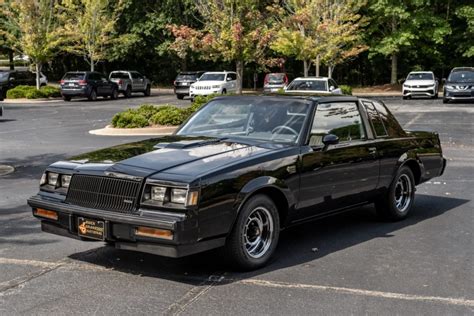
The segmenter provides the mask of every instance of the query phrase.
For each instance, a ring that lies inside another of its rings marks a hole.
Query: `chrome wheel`
[[[400,213],[404,213],[409,207],[411,203],[413,190],[412,185],[410,178],[406,174],[402,174],[397,181],[395,188],[395,192],[394,202],[395,206]]]
[[[243,243],[245,246],[245,250],[250,257],[257,258],[264,256],[272,244],[274,233],[274,220],[269,210],[261,206],[257,206],[250,214],[247,218],[245,223],[243,235]]]

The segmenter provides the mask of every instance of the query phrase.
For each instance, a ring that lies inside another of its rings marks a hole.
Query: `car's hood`
[[[225,165],[240,159],[244,159],[273,150],[272,146],[263,147],[234,141],[203,137],[166,136],[168,137],[151,139],[112,147],[72,157],[68,162],[63,161],[53,164],[49,168],[72,169],[77,173],[96,174],[106,174],[112,172],[140,177],[147,177],[157,173],[166,171],[174,173],[173,169],[179,168],[179,172],[191,176],[201,174],[207,170],[214,169],[221,165]],[[187,170],[186,165],[190,166]]]
[[[474,84],[474,80],[472,81],[446,81],[445,85],[449,85],[462,86],[473,86]]]
[[[431,80],[408,80],[403,84],[412,85],[434,85],[435,83],[435,81]]]
[[[223,81],[215,81],[209,80],[211,81],[198,81],[194,83],[193,82],[193,86],[203,86],[216,85],[220,85],[224,83]]]

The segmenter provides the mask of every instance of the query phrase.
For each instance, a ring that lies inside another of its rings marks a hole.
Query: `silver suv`
[[[136,71],[126,71],[120,70],[118,71],[112,71],[109,76],[109,79],[117,84],[119,88],[119,92],[123,94],[126,98],[131,97],[133,92],[142,92],[146,96],[150,96],[151,92],[151,81],[147,78]]]

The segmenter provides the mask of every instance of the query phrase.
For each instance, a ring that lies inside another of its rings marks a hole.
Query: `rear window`
[[[377,137],[382,137],[386,136],[395,137],[402,137],[406,135],[405,131],[403,129],[395,118],[382,103],[375,101],[372,102],[364,102],[367,112],[375,133]]]
[[[85,73],[66,73],[63,78],[63,80],[83,80],[85,77]]]
[[[177,81],[191,80],[195,80],[199,77],[198,76],[197,74],[179,74],[176,78]]]
[[[267,75],[267,81],[270,83],[283,83],[285,79],[285,74],[281,73],[272,73]]]
[[[113,72],[115,73],[111,73],[110,76],[111,79],[130,79],[129,74],[125,72]]]
[[[326,81],[322,80],[295,80],[289,85],[287,90],[308,91],[327,91],[327,88]]]

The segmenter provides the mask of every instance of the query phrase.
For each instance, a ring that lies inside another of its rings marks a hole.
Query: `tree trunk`
[[[90,70],[92,73],[95,69],[95,65],[94,60],[92,55],[91,55],[89,60],[90,64]]]
[[[9,58],[9,66],[10,70],[14,70],[14,65],[13,54],[13,50],[9,50],[8,52]]]
[[[333,71],[334,69],[334,65],[328,65],[328,78],[332,78]]]
[[[320,73],[320,56],[318,55],[317,54],[316,59],[315,65],[316,69],[315,76],[318,77],[319,77]]]
[[[242,94],[242,84],[243,76],[244,64],[243,60],[237,60],[236,63],[237,83],[236,81],[236,93],[238,94]]]
[[[38,91],[40,88],[40,73],[42,68],[42,64],[38,62],[35,64],[36,72],[36,87]]]
[[[390,83],[392,84],[396,84],[397,82],[397,73],[398,57],[396,53],[393,53],[391,57],[391,79]]]
[[[304,77],[308,77],[309,67],[309,61],[307,60],[303,60],[304,68]]]

